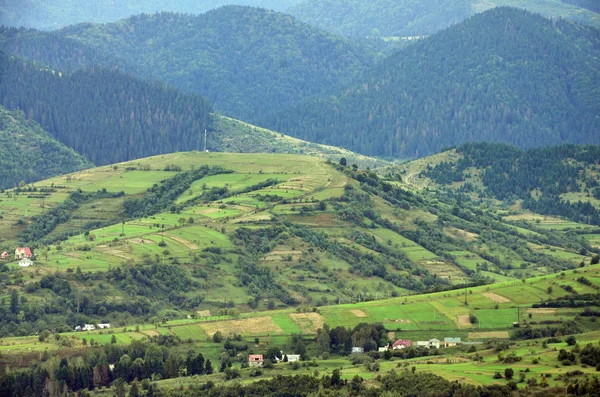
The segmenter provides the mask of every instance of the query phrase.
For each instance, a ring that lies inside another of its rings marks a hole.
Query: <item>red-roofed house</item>
[[[399,340],[395,342],[392,347],[393,350],[399,350],[407,348],[411,346],[411,342],[408,340]]]
[[[249,360],[248,358],[249,364],[249,366],[258,366],[262,367],[264,363],[263,355],[249,355]]]
[[[22,248],[20,247],[15,250],[15,259],[20,260],[18,259],[30,258],[33,256],[31,251],[30,248],[26,247]]]
[[[9,255],[8,252],[2,252],[0,255],[0,259],[4,260],[8,259]]]

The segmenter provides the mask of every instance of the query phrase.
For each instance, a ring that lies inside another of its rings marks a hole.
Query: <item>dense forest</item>
[[[462,21],[472,14],[471,7],[471,0],[437,0],[433,1],[405,0],[398,1],[390,0],[363,1],[357,0],[307,0],[291,8],[289,12],[298,18],[325,30],[348,36],[362,37],[371,36],[401,36],[428,35],[439,31],[451,25]]]
[[[100,23],[111,22],[141,13],[152,13],[164,11],[199,14],[221,6],[234,4],[252,6],[283,11],[301,0],[204,0],[200,1],[188,0],[176,0],[165,2],[158,0],[124,0],[120,1],[110,0],[45,0],[41,1],[19,0],[4,0],[0,6],[0,25],[33,28],[44,30],[57,29],[69,25],[85,22],[95,22]]]
[[[23,182],[27,184],[59,174],[73,172],[92,166],[90,162],[67,147],[57,141],[34,121],[26,120],[24,114],[18,111],[11,112],[0,106],[0,189],[14,187]]]
[[[104,25],[82,24],[51,33],[10,29],[4,29],[0,35],[6,51],[34,60],[59,70],[69,70],[96,65],[123,70],[138,77],[160,80],[188,92],[198,93],[208,98],[219,112],[252,122],[264,113],[283,109],[299,103],[302,99],[319,94],[327,94],[347,79],[375,63],[376,54],[362,45],[354,44],[345,39],[321,31],[302,23],[290,16],[262,9],[248,7],[228,6],[197,16],[167,13],[135,16],[123,21]]]
[[[600,165],[600,146],[586,146],[564,145],[524,151],[509,145],[480,143],[482,144],[465,144],[455,150],[463,157],[455,162],[444,162],[434,167],[429,167],[423,174],[436,182],[445,185],[466,180],[476,169],[482,170],[481,179],[485,191],[480,193],[500,200],[513,201],[517,199],[523,200],[523,207],[537,213],[562,216],[579,222],[600,225],[600,211],[588,202],[572,202],[562,199],[561,195],[573,192],[578,193],[582,192],[589,197],[600,193],[600,181],[595,172],[588,172],[588,167],[595,171]],[[470,184],[462,189],[468,191],[475,188]]]
[[[417,157],[436,152],[445,147],[470,141],[492,141],[510,143],[522,147],[568,143],[600,143],[600,106],[600,92],[594,88],[600,86],[600,31],[562,20],[552,21],[515,8],[495,8],[435,35],[391,56],[380,65],[355,81],[353,86],[333,96],[307,101],[294,109],[267,117],[264,122],[268,127],[308,140],[338,145],[366,154],[394,157]]]
[[[212,107],[204,98],[194,95],[186,95],[158,83],[144,83],[120,72],[94,68],[69,74],[65,74],[37,67],[31,63],[0,53],[0,103],[9,109],[21,109],[28,119],[33,119],[62,143],[76,150],[97,165],[112,163],[163,153],[186,150],[199,149],[201,133],[209,124]]]

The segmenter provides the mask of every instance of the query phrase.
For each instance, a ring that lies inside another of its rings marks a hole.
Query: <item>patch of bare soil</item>
[[[506,303],[510,302],[510,299],[508,299],[502,296],[495,293],[485,293],[482,295],[488,298],[497,303]]]

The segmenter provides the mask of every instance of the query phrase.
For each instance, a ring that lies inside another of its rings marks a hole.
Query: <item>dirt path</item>
[[[495,293],[484,293],[482,295],[497,303],[506,303],[511,302],[510,299],[504,297]]]
[[[190,241],[175,235],[166,232],[166,236],[179,243],[185,246],[187,249],[191,250],[195,250],[199,249],[199,247]]]

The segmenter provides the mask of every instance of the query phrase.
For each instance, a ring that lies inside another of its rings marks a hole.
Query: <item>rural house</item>
[[[33,265],[33,263],[30,259],[26,258],[22,259],[21,259],[18,264],[19,267],[28,267]]]
[[[408,340],[398,340],[392,345],[392,349],[395,350],[400,350],[411,347],[411,342]]]
[[[9,255],[8,252],[2,252],[0,255],[0,259],[4,260],[8,259]]]
[[[364,348],[362,347],[352,347],[352,351],[350,352],[355,353],[364,353]]]
[[[262,367],[264,363],[263,355],[249,355],[248,362],[250,367],[254,367],[259,366],[257,367]]]
[[[30,248],[26,247],[22,248],[20,247],[15,250],[15,259],[18,260],[26,258],[30,258],[33,256],[31,251]]]
[[[418,341],[417,343],[417,347],[419,347],[434,348],[439,349],[440,347],[441,342],[437,339],[431,339],[428,341]]]
[[[447,337],[444,340],[444,346],[447,347],[452,347],[457,345],[461,343],[461,338],[457,338]]]
[[[388,345],[386,346],[377,348],[379,353],[384,352],[390,350],[390,346]]]
[[[301,356],[297,354],[289,354],[291,355],[287,355],[288,362],[296,362],[300,361]]]

